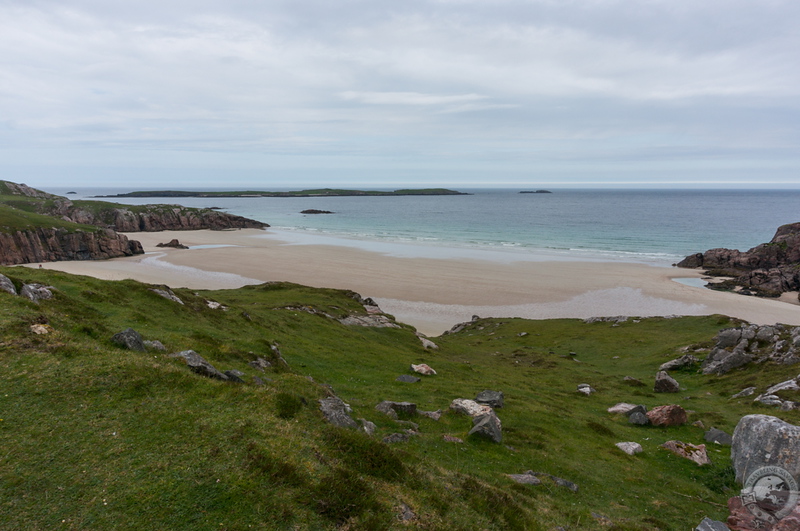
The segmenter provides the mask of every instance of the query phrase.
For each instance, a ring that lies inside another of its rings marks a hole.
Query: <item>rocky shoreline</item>
[[[782,293],[800,291],[800,222],[784,225],[778,228],[775,235],[770,242],[759,245],[745,252],[722,248],[711,249],[703,253],[698,253],[688,256],[675,266],[685,268],[705,268],[707,276],[722,277],[721,281],[708,285],[711,289],[730,290],[747,295],[766,297],[779,297]]]

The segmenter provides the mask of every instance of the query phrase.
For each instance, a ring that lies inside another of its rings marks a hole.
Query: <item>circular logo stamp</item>
[[[774,466],[766,466],[753,471],[745,482],[741,495],[743,505],[757,518],[768,523],[774,523],[791,513],[796,506],[800,497],[797,483],[792,474],[780,467]]]

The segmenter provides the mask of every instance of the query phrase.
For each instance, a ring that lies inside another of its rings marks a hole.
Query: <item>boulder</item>
[[[635,407],[629,410],[625,415],[629,417],[637,413],[644,415],[648,414],[647,413],[647,408],[643,405],[636,405]]]
[[[469,431],[468,435],[476,435],[487,438],[496,443],[500,443],[502,440],[502,428],[501,421],[494,411],[495,410],[491,410],[487,413],[477,416],[473,418],[473,428]]]
[[[449,409],[456,413],[469,415],[469,416],[474,417],[485,414],[493,410],[490,406],[480,404],[473,400],[459,398],[452,401]]]
[[[484,390],[476,395],[475,401],[479,404],[486,405],[494,409],[502,408],[504,403],[504,395],[502,391]]]
[[[417,407],[415,403],[405,402],[383,401],[375,407],[376,410],[385,414],[396,420],[401,416],[411,416],[416,415]]]
[[[352,408],[335,395],[319,400],[321,410],[325,419],[330,423],[336,426],[340,427],[358,429],[358,425],[350,415]]]
[[[723,375],[731,370],[745,365],[753,361],[754,357],[745,351],[747,347],[747,341],[743,340],[733,351],[729,352],[727,350],[716,348],[703,363],[702,373],[706,375],[714,374],[717,375]]]
[[[153,350],[162,351],[166,351],[166,347],[158,340],[144,340],[143,343],[146,349]]]
[[[775,417],[766,415],[756,414],[746,416],[741,419],[734,430],[731,457],[736,475],[736,480],[743,484],[754,471],[760,468],[768,466],[774,466],[782,468],[790,473],[796,479],[800,478],[800,426],[793,425]]]
[[[4,275],[0,274],[0,290],[4,291],[12,295],[18,295],[14,284],[9,278]]]
[[[219,371],[212,365],[194,351],[192,349],[169,355],[170,357],[177,358],[182,358],[190,369],[194,372],[203,376],[224,381],[228,381],[230,379],[226,375]]]
[[[30,284],[24,284],[20,292],[20,295],[27,298],[33,302],[38,304],[40,300],[47,300],[52,299],[53,295],[51,290],[55,288],[51,286],[46,286],[35,283]]]
[[[617,414],[626,414],[630,411],[637,407],[635,404],[626,403],[622,403],[618,403],[606,410],[610,413]]]
[[[680,391],[679,383],[665,371],[662,370],[657,373],[655,381],[654,390],[655,392],[664,393],[676,393]]]
[[[424,375],[437,375],[436,371],[426,364],[411,364],[411,370],[416,373]]]
[[[113,343],[121,347],[129,350],[146,351],[146,348],[140,334],[131,328],[127,328],[127,329],[114,335],[111,339]]]
[[[222,373],[227,376],[229,381],[233,383],[245,383],[243,378],[246,374],[242,372],[234,369],[232,370],[227,370]]]
[[[185,249],[189,249],[189,247],[180,243],[178,239],[173,239],[166,243],[157,243],[156,247],[162,248],[169,247],[167,248]]]
[[[665,427],[678,426],[687,423],[687,413],[680,405],[664,405],[662,406],[658,406],[649,411],[646,415],[652,425]]]
[[[633,442],[619,442],[614,445],[625,453],[629,455],[634,455],[643,451],[642,447],[639,443]]]
[[[702,465],[711,464],[711,462],[707,455],[706,446],[703,444],[699,445],[695,445],[674,440],[663,443],[661,446],[666,449],[679,456],[690,460],[702,466]]]
[[[628,416],[629,423],[637,425],[649,425],[650,421],[647,415],[643,413],[639,412],[635,412]]]
[[[678,358],[667,362],[666,362],[659,367],[659,371],[666,371],[679,369],[683,368],[688,367],[699,362],[698,358],[691,354],[686,354]]]
[[[725,446],[732,446],[732,436],[723,431],[713,427],[704,433],[704,440],[710,443],[714,443],[719,444]]]

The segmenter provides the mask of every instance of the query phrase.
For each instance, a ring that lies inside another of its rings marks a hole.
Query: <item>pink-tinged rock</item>
[[[475,417],[491,412],[492,408],[486,405],[482,405],[473,400],[460,398],[452,401],[449,408],[456,413],[464,414]]]
[[[695,445],[674,440],[672,441],[668,441],[661,445],[663,447],[677,455],[690,460],[700,465],[710,464],[711,462],[707,455],[706,446],[703,444],[699,445]]]
[[[436,371],[426,364],[411,364],[411,370],[417,373],[424,375],[437,375]]]
[[[463,440],[457,437],[445,434],[444,436],[443,434],[443,440],[447,442],[463,443]]]
[[[652,425],[668,427],[681,425],[686,423],[688,419],[686,411],[680,405],[665,405],[663,406],[658,406],[647,412],[646,415]]]

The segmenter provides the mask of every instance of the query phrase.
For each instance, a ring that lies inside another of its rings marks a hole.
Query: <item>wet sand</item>
[[[625,262],[579,261],[557,256],[531,256],[461,251],[451,253],[438,249],[428,257],[395,255],[377,244],[374,251],[362,242],[356,247],[315,243],[300,245],[281,240],[281,234],[252,229],[229,231],[183,231],[127,234],[142,243],[147,254],[105,261],[58,262],[42,264],[47,268],[112,280],[130,278],[144,282],[197,289],[225,289],[269,281],[288,281],[310,286],[349,289],[376,300],[384,310],[428,335],[437,336],[454,325],[473,317],[577,318],[624,315],[635,316],[724,314],[761,324],[783,323],[800,326],[800,307],[796,293],[785,295],[782,300],[769,300],[713,291],[676,282],[672,278],[700,278],[700,271]],[[185,250],[155,247],[174,238],[193,248]]]

